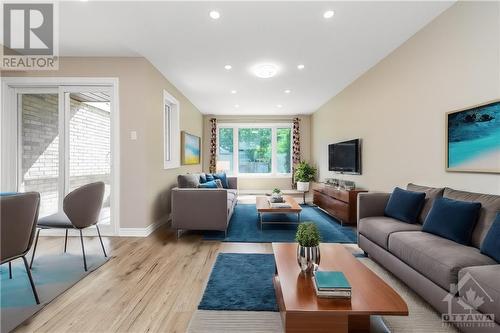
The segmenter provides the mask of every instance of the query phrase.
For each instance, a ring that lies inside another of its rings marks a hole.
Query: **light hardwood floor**
[[[202,241],[200,236],[187,234],[177,241],[172,231],[161,228],[147,238],[108,237],[104,239],[106,248],[111,255],[111,260],[86,277],[46,306],[37,314],[14,331],[17,332],[185,332],[191,317],[198,305],[213,264],[219,252],[262,253],[272,253],[271,244],[223,243],[216,241]],[[62,253],[64,241],[62,237],[40,237],[37,255],[45,253]],[[85,241],[89,253],[102,254],[98,240],[94,237],[87,237]],[[79,238],[70,237],[67,251],[77,254],[81,253]]]

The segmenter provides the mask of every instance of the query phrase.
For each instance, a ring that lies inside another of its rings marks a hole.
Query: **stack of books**
[[[317,297],[324,298],[339,298],[350,299],[352,294],[351,286],[345,276],[342,272],[334,271],[317,271],[314,273],[313,280],[315,289]]]

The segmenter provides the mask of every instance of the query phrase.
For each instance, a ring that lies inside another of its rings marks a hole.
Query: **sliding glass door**
[[[59,97],[57,88],[48,88],[46,89],[28,89],[18,90],[17,98],[18,106],[19,131],[18,144],[18,192],[36,191],[40,193],[41,201],[39,215],[42,217],[59,211],[62,187],[60,173],[60,136],[61,130],[60,126]]]
[[[39,192],[41,196],[40,217],[62,211],[63,198],[71,191],[85,184],[100,181],[105,183],[105,193],[99,221],[103,231],[109,234],[115,233],[112,216],[113,186],[112,148],[113,92],[112,87],[98,86],[55,86],[51,87],[16,87],[11,90],[12,104],[9,111],[2,109],[2,116],[18,129],[11,131],[16,143],[17,149],[10,152],[17,155],[12,164],[16,172],[10,172],[9,180],[13,177],[17,179],[16,186],[8,186],[10,190]],[[11,111],[11,115],[3,114]]]

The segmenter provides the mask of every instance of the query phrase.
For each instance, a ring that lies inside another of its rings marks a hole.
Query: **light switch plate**
[[[131,131],[130,134],[130,139],[133,140],[137,140],[137,132],[135,131]]]

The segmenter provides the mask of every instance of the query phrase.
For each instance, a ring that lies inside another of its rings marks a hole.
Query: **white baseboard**
[[[142,228],[120,228],[119,231],[119,236],[122,237],[146,237],[148,236],[161,226],[166,224],[169,220],[169,218],[168,217],[164,217],[157,222],[149,225],[149,226]]]
[[[123,237],[146,237],[148,236],[161,226],[167,224],[170,219],[168,215],[155,223],[143,228],[120,228],[118,236]],[[55,236],[62,237],[66,234],[64,229],[44,229],[40,231],[40,236]],[[94,227],[82,229],[83,236],[96,237],[98,236],[97,231]],[[75,229],[68,229],[68,237],[79,236],[79,231]],[[101,234],[103,237],[108,236],[114,236],[102,231],[101,229]]]

